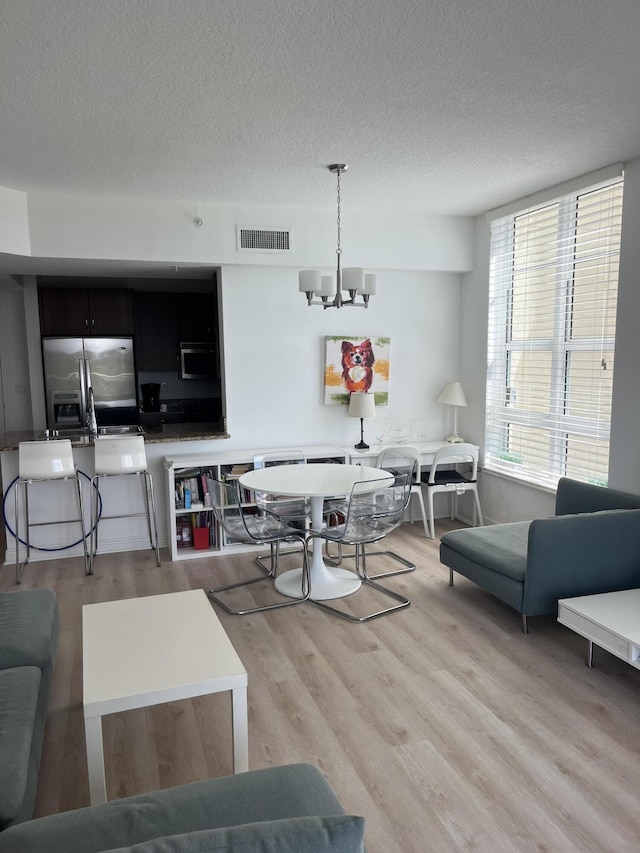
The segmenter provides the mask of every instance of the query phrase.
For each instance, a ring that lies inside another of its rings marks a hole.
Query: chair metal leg
[[[366,567],[366,558],[363,544],[355,545],[356,572],[363,583],[390,597],[400,603],[362,616],[356,616],[332,606],[323,601],[310,600],[314,605],[341,617],[349,621],[363,623],[409,606],[411,602],[408,598],[385,587],[375,581],[368,575]]]
[[[274,563],[274,545],[272,542],[270,553],[256,556],[255,561],[266,573],[269,576],[274,576],[277,572],[277,563]],[[284,556],[296,553],[301,553],[302,548],[292,548],[285,550],[279,550],[278,555]],[[271,563],[269,568],[265,563],[266,559]]]
[[[241,581],[221,587],[210,589],[207,593],[209,599],[219,605],[227,613],[233,615],[245,615],[253,613],[277,609],[302,603],[308,601],[310,596],[310,589],[309,570],[306,543],[301,537],[303,548],[302,589],[302,597],[244,609],[234,609],[228,606],[219,595],[219,593],[275,578],[276,574],[279,556],[279,541],[272,543],[272,555],[271,559],[272,571],[267,570],[260,562],[261,567],[267,571],[266,575],[251,579],[247,581]]]
[[[79,475],[77,473],[74,478],[76,482],[78,503],[79,512],[80,516],[79,521],[81,530],[84,555],[85,571],[85,575],[89,575],[92,574],[92,567],[87,540],[87,535],[84,528],[84,506],[82,492],[82,487]]]
[[[28,512],[28,493],[26,481],[18,481],[16,484],[14,497],[15,503],[15,527],[16,549],[16,563],[15,567],[16,573],[16,584],[20,584],[25,565],[29,560],[29,535]],[[19,486],[23,487],[25,507],[26,537],[27,556],[23,564],[20,563],[20,540],[19,517]]]
[[[157,566],[161,565],[159,550],[159,546],[156,511],[152,475],[147,471],[143,472],[145,497],[147,516],[147,520],[150,544],[155,553]]]
[[[449,586],[454,586],[454,581],[453,570],[450,566],[449,571]]]
[[[91,493],[90,497],[91,517],[90,546],[90,574],[93,574],[94,557],[98,549],[98,533],[99,511],[100,502],[99,481],[99,475],[94,475],[91,480]]]
[[[367,576],[372,580],[408,573],[415,571],[416,565],[394,551],[388,550],[380,550],[366,553],[367,558],[382,556],[386,556],[399,562],[403,568],[379,573]],[[345,555],[345,558],[355,558],[355,553],[353,554]],[[363,551],[366,546],[363,546]],[[342,561],[342,552],[341,559]]]
[[[522,618],[522,625],[523,633],[528,634],[528,619],[526,614],[523,613],[521,614]]]

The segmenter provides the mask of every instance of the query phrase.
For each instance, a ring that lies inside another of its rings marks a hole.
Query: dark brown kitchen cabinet
[[[137,367],[139,371],[178,371],[178,325],[177,321],[179,296],[175,293],[166,292],[136,292],[135,297],[135,346]]]
[[[41,335],[46,336],[131,336],[134,331],[132,290],[122,289],[45,288],[39,288],[39,300]]]
[[[180,342],[213,342],[217,340],[217,301],[215,293],[205,293],[184,293],[179,296],[178,311],[178,336]]]

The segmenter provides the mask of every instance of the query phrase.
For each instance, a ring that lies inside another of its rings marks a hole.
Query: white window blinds
[[[607,483],[623,182],[620,177],[491,222],[491,231],[485,468],[553,488],[561,476],[601,483]]]

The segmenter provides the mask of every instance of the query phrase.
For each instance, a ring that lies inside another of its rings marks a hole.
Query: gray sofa
[[[55,594],[47,589],[0,593],[0,831],[29,819],[33,814],[52,677],[58,643],[59,619]]]
[[[126,850],[141,853],[274,853],[361,853],[363,846],[364,818],[347,815],[321,773],[311,765],[298,764],[253,771],[231,776],[199,782],[28,821],[0,832],[0,853],[122,853]]]
[[[557,613],[557,599],[640,587],[640,497],[563,477],[559,482],[556,495],[555,516],[531,521],[502,524],[452,531],[442,536],[440,546],[440,560],[450,568],[450,585],[456,572],[468,578],[521,613],[524,632],[528,630],[528,616]]]

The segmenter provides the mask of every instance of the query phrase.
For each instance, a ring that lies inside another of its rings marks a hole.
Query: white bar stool
[[[30,528],[40,526],[68,523],[76,523],[80,525],[82,532],[81,540],[84,548],[85,570],[86,574],[91,574],[91,568],[84,525],[83,499],[80,478],[74,461],[71,443],[69,439],[19,442],[19,473],[15,491],[16,580],[16,584],[20,584],[24,569],[30,558]],[[53,480],[74,481],[79,512],[78,516],[67,519],[31,523],[29,519],[29,485],[33,483],[51,481]],[[26,531],[25,541],[27,553],[24,563],[20,563],[20,492],[24,492],[24,512]]]
[[[143,436],[96,437],[94,444],[94,475],[91,480],[92,490],[92,510],[91,515],[92,531],[90,555],[90,565],[93,572],[93,561],[98,549],[98,522],[113,519],[146,516],[150,546],[155,552],[157,565],[160,565],[156,512],[152,477],[148,470]],[[142,478],[145,508],[143,512],[114,515],[100,515],[101,496],[99,489],[99,480],[103,477],[133,475]]]

